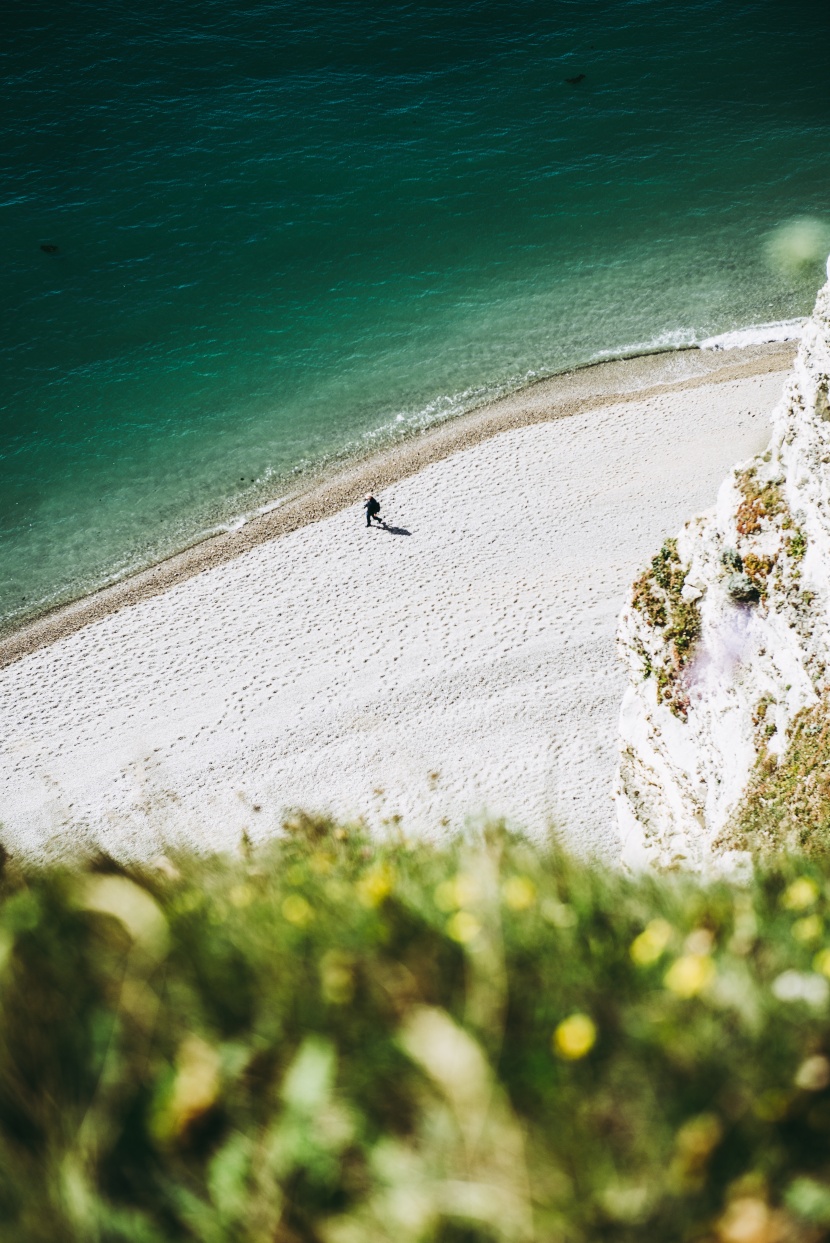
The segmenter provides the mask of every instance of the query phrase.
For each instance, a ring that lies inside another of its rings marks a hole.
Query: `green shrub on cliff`
[[[494,831],[454,846],[372,845],[358,833],[299,819],[285,840],[236,859],[182,857],[155,869],[125,871],[103,861],[82,871],[5,869],[0,911],[0,1238],[30,1243],[137,1241],[384,1243],[638,1240],[759,1243],[830,1238],[830,935],[830,867],[822,861],[780,863],[743,888],[680,877],[629,879]]]
[[[761,741],[757,762],[741,804],[721,837],[721,847],[749,850],[758,855],[788,850],[824,856],[830,851],[830,702],[825,698],[798,713],[790,726],[783,755],[771,754]],[[766,713],[766,703],[762,700],[761,720]]]
[[[681,563],[675,539],[667,539],[651,563],[651,567],[636,580],[632,589],[632,605],[643,617],[648,626],[659,633],[665,657],[656,661],[643,649],[642,655],[644,677],[656,676],[658,702],[666,704],[676,716],[685,721],[689,704],[684,674],[700,632],[701,620],[698,602],[684,599],[683,592],[689,567]]]

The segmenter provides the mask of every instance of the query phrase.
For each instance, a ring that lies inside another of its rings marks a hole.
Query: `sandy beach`
[[[616,756],[616,725],[624,681],[613,652],[616,617],[635,573],[687,517],[710,504],[729,465],[762,449],[794,347],[787,344],[719,354],[695,351],[590,369],[540,385],[332,476],[270,514],[9,636],[0,644],[0,821],[8,850],[36,854],[102,849],[121,857],[147,857],[180,840],[208,849],[235,848],[244,830],[255,840],[275,832],[293,807],[363,819],[374,831],[402,830],[436,836],[484,815],[502,816],[538,835],[554,824],[572,848],[613,859],[619,851],[609,790]],[[359,500],[369,486],[380,494],[388,530],[366,530]]]

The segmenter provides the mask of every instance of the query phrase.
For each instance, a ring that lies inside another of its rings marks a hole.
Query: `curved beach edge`
[[[598,363],[541,380],[497,400],[308,481],[305,488],[274,509],[252,518],[240,529],[213,535],[166,559],[70,603],[60,605],[0,639],[0,669],[116,611],[162,593],[178,583],[242,555],[251,548],[328,517],[360,502],[366,491],[380,491],[430,465],[506,431],[665,393],[790,369],[798,343],[790,341],[752,345],[738,351],[689,349],[668,351]]]

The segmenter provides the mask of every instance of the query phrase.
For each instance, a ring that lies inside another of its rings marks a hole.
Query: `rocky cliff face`
[[[625,860],[630,864],[705,866],[715,853],[734,858],[736,811],[757,774],[777,768],[798,730],[819,728],[814,709],[830,689],[830,266],[827,284],[820,293],[774,421],[772,441],[767,452],[737,467],[721,487],[715,509],[690,521],[674,541],[669,539],[637,582],[619,622],[619,646],[632,678],[621,709],[621,754],[616,797]]]

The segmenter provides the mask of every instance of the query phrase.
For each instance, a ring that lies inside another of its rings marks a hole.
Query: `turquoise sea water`
[[[296,486],[298,472],[450,414],[531,378],[606,355],[689,342],[727,330],[806,314],[822,278],[821,251],[830,238],[830,97],[825,84],[830,8],[823,0],[705,0],[667,5],[661,0],[514,0],[508,3],[206,0],[73,0],[45,3],[8,10],[0,63],[3,128],[0,222],[5,285],[0,353],[0,620],[8,624],[193,541],[199,534]]]

